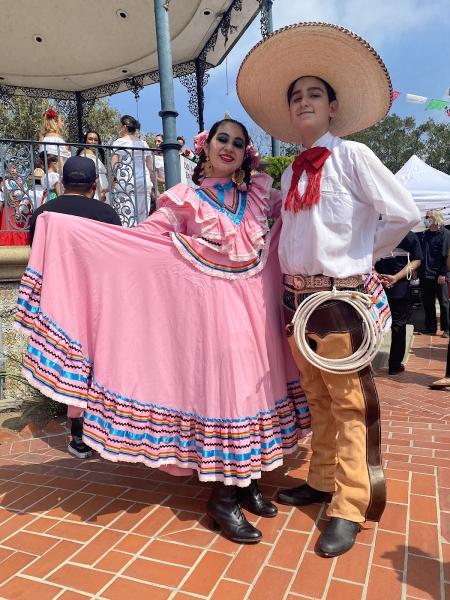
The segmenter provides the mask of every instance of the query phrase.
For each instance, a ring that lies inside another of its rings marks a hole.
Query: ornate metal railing
[[[0,199],[2,203],[1,210],[0,231],[10,231],[23,232],[28,230],[31,216],[34,210],[62,191],[62,171],[64,163],[68,157],[80,154],[91,158],[96,165],[97,177],[97,188],[95,198],[109,203],[119,215],[123,225],[127,227],[133,227],[146,218],[155,207],[158,194],[163,190],[164,171],[163,158],[155,148],[134,148],[122,146],[71,144],[52,142],[45,143],[27,140],[5,140],[0,140]],[[182,175],[187,182],[193,163],[182,156]]]

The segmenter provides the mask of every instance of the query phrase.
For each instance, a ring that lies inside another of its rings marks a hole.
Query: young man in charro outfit
[[[393,175],[365,145],[335,137],[365,129],[383,118],[390,108],[392,89],[388,73],[380,57],[365,41],[345,29],[330,24],[304,23],[281,29],[253,49],[243,62],[238,76],[237,89],[243,106],[256,122],[273,136],[284,141],[302,145],[303,150],[283,174],[281,184],[283,194],[282,227],[279,252],[285,287],[283,301],[286,324],[290,322],[298,306],[309,294],[333,288],[363,290],[363,276],[369,274],[376,259],[391,251],[419,220],[419,213],[410,195],[397,181]],[[312,417],[312,453],[307,483],[279,493],[280,503],[301,506],[325,501],[330,503],[327,512],[330,520],[319,540],[319,549],[323,556],[336,556],[350,550],[363,521],[380,519],[385,506],[386,494],[380,452],[379,402],[370,367],[348,374],[333,374],[312,365],[299,350],[288,324],[289,343],[301,375]],[[330,301],[319,306],[307,323],[307,342],[321,357],[338,358],[350,356],[362,341],[361,320],[352,307],[342,302]]]

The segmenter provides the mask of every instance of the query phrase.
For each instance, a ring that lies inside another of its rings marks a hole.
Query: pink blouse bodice
[[[268,218],[279,215],[281,203],[280,191],[272,189],[272,180],[267,174],[259,173],[252,176],[252,183],[248,188],[244,185],[238,189],[227,179],[219,178],[206,178],[197,191],[183,184],[179,184],[168,190],[159,198],[159,209],[138,227],[158,228],[160,233],[171,233],[174,244],[183,256],[198,268],[216,276],[229,277],[247,277],[261,270],[265,262],[270,239]]]

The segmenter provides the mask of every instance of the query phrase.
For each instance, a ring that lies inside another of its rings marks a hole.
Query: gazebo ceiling
[[[82,92],[85,98],[92,98],[131,89],[128,80],[136,78],[142,86],[159,80],[153,0],[38,0],[14,0],[3,5],[0,23],[0,54],[3,58],[0,70],[0,86],[9,93],[42,95],[51,90],[62,92],[52,97],[71,97],[76,92]],[[202,59],[207,63],[207,67],[219,64],[259,11],[260,0],[168,0],[173,63],[175,75],[187,74],[194,70],[194,61],[203,52]],[[31,88],[37,88],[33,94]]]

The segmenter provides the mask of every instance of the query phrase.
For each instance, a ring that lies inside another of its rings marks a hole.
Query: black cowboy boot
[[[84,459],[92,456],[92,449],[84,443],[82,439],[83,425],[83,417],[77,418],[71,418],[71,433],[72,439],[68,447],[68,451],[73,455],[78,458]]]
[[[241,506],[254,514],[264,517],[273,517],[277,515],[278,511],[277,507],[264,496],[258,486],[257,481],[253,479],[248,487],[238,488],[237,493],[238,500]]]
[[[330,502],[332,497],[332,493],[320,491],[313,488],[306,483],[294,488],[281,490],[277,495],[277,499],[281,504],[299,506],[304,506],[315,503]]]
[[[233,541],[240,543],[256,543],[260,541],[262,537],[261,532],[250,524],[245,517],[238,503],[236,486],[226,486],[222,483],[215,483],[212,493],[207,505],[207,514],[221,529],[224,535]]]
[[[355,542],[357,534],[361,530],[360,523],[337,517],[332,517],[327,525],[326,529],[319,538],[318,543],[320,553],[326,557],[334,557],[343,554],[352,548]]]

